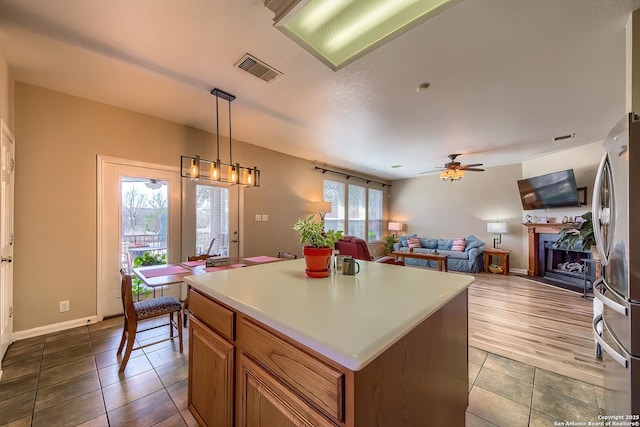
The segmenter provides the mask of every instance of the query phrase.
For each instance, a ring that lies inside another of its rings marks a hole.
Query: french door
[[[122,304],[120,290],[121,281],[119,272],[121,268],[131,268],[133,260],[143,251],[165,256],[168,263],[178,263],[181,259],[181,178],[177,168],[98,156],[98,212],[97,313],[98,319],[122,313]]]

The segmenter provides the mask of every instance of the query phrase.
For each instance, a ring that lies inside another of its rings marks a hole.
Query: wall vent
[[[270,82],[283,74],[283,73],[272,67],[262,61],[247,53],[234,65],[237,67],[267,82]]]

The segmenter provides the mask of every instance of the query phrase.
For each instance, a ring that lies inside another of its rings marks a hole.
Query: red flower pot
[[[314,248],[310,246],[305,246],[303,249],[303,254],[305,258],[307,269],[306,273],[310,277],[327,277],[329,274],[329,264],[332,253],[332,248]]]

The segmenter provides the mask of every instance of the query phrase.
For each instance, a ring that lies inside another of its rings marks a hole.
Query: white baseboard
[[[12,337],[13,341],[29,338],[46,334],[56,332],[90,324],[97,323],[98,319],[97,316],[91,316],[86,318],[76,319],[64,322],[58,323],[21,331],[13,332]]]

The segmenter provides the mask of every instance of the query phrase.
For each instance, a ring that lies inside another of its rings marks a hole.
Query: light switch
[[[255,214],[255,221],[259,222],[262,221],[262,216],[259,214]]]
[[[263,214],[261,219],[263,220],[261,221],[268,221],[269,219],[267,214]]]

